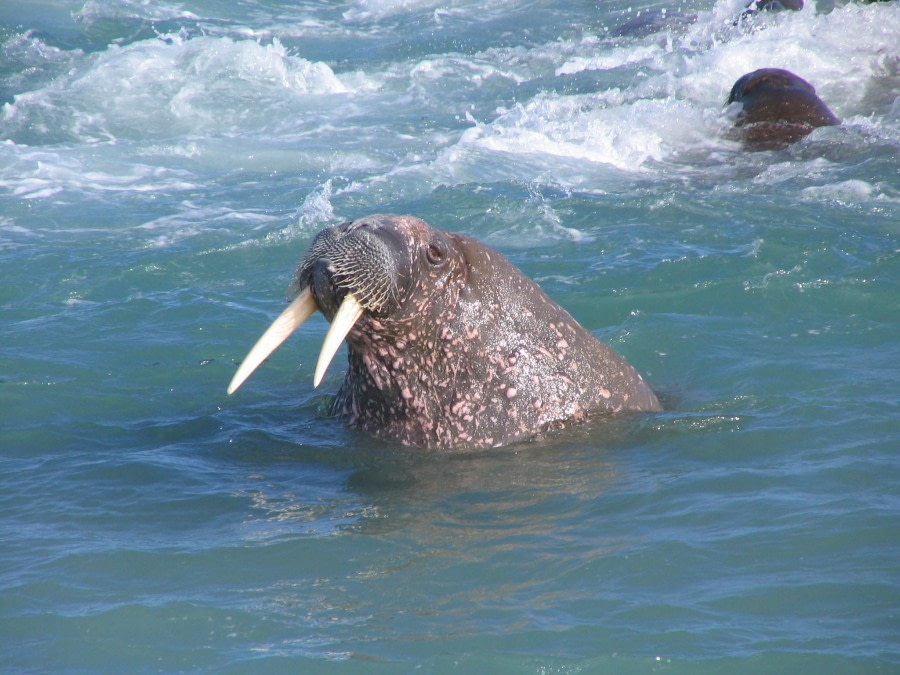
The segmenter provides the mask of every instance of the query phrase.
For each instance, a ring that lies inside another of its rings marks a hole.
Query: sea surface
[[[802,11],[741,16],[743,1],[326,0],[29,0],[0,6],[0,671],[67,672],[900,673],[900,3],[808,2]],[[248,348],[283,307],[293,268],[319,229],[372,213],[410,213],[438,227],[471,235],[504,253],[592,332],[627,358],[658,391],[666,411],[580,425],[525,444],[483,452],[427,452],[376,441],[326,414],[344,373],[342,351],[317,390],[311,375],[328,324],[317,314],[229,398],[224,390]],[[723,103],[739,75],[767,66],[787,68],[811,82],[842,122],[779,151],[747,152],[727,134],[736,111]]]

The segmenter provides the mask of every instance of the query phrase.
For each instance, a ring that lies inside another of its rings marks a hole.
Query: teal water
[[[620,35],[617,26],[663,4],[361,0],[354,2],[48,0],[0,7],[0,461],[0,669],[9,671],[444,672],[900,672],[900,220],[900,59],[900,4],[808,3],[804,10],[734,24],[741,2],[685,2],[659,32]],[[480,453],[428,453],[372,440],[324,414],[342,376],[339,355],[319,390],[311,377],[326,323],[315,316],[231,398],[224,389],[251,343],[283,307],[292,269],[319,228],[374,212],[413,213],[442,228],[470,234],[502,251],[582,323],[632,362],[660,394],[667,411],[568,429],[533,443]],[[723,135],[730,121],[722,105],[736,77],[765,65],[788,68],[812,82],[843,122],[779,152],[746,153]]]

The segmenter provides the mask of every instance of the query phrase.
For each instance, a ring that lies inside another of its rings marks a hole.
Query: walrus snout
[[[310,264],[309,279],[307,285],[310,289],[318,307],[330,322],[336,313],[348,291],[338,286],[335,279],[335,272],[331,260],[327,258],[320,258]]]
[[[290,291],[297,296],[263,334],[244,359],[227,388],[229,394],[233,393],[282,342],[316,311],[321,311],[331,323],[321,349],[314,377],[314,386],[318,386],[338,348],[352,328],[365,312],[380,313],[390,311],[399,301],[400,268],[405,258],[397,253],[404,249],[399,233],[386,226],[391,222],[391,216],[371,216],[366,218],[324,229],[317,234],[296,270]]]
[[[295,292],[309,287],[320,310],[331,321],[347,295],[352,293],[366,311],[378,315],[389,313],[395,309],[399,298],[404,258],[398,254],[401,245],[392,229],[376,218],[371,217],[325,229],[318,234],[298,266],[292,286]]]

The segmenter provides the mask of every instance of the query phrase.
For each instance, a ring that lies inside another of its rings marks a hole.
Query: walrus
[[[734,84],[725,105],[737,102],[741,103],[742,107],[735,121],[736,134],[750,150],[781,149],[801,139],[820,126],[840,125],[840,121],[817,95],[815,89],[810,83],[789,71],[776,68],[763,68],[743,75]]]
[[[803,9],[804,5],[803,0],[751,0],[742,13],[738,20],[745,19],[761,12],[765,12],[776,13],[784,11],[799,11]]]
[[[230,395],[298,327],[317,309],[331,322],[313,378],[317,387],[342,340],[348,343],[348,370],[332,406],[332,414],[346,417],[352,427],[401,444],[437,449],[494,447],[520,441],[593,414],[661,410],[658,398],[634,368],[579,324],[501,254],[468,237],[439,230],[409,215],[373,215],[322,230],[313,240],[294,274],[291,291],[296,297],[248,353],[227,389]]]
[[[612,29],[612,35],[620,37],[644,37],[664,31],[682,31],[695,22],[697,18],[696,12],[688,12],[663,7],[639,9],[634,17],[629,18],[616,27]],[[741,14],[734,20],[733,25],[739,25],[744,21],[760,13],[777,13],[783,11],[801,11],[804,5],[803,0],[751,0],[745,7]]]
[[[616,27],[612,29],[612,35],[619,37],[644,37],[667,30],[672,31],[682,31],[696,21],[698,14],[666,8],[640,9],[635,16],[629,18]]]

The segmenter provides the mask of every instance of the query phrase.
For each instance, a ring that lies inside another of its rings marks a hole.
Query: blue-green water
[[[388,0],[354,2],[47,0],[0,5],[0,454],[0,669],[15,671],[264,671],[491,672],[900,672],[900,160],[900,4],[820,4],[735,25],[741,2],[705,0],[673,7],[663,31],[621,35],[617,26],[660,3]],[[628,358],[659,392],[667,411],[570,429],[534,443],[483,453],[427,453],[373,441],[323,414],[342,377],[339,356],[319,391],[310,382],[326,322],[313,318],[231,398],[224,393],[238,361],[281,307],[293,267],[319,228],[374,212],[411,213],[499,248],[586,326]],[[736,77],[765,65],[788,68],[812,82],[844,124],[819,130],[789,150],[748,154],[723,136],[730,122],[722,105]]]

